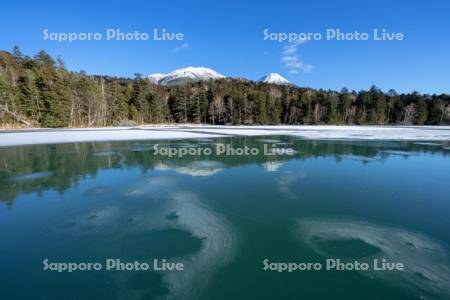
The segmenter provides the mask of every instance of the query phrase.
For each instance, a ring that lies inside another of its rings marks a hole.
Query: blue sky
[[[8,1],[2,4],[2,16],[0,20],[0,50],[10,50],[16,43],[25,54],[33,55],[42,48],[54,56],[60,55],[70,70],[84,70],[89,74],[102,74],[132,77],[135,72],[144,74],[169,72],[174,69],[187,66],[203,66],[210,67],[227,76],[257,79],[270,72],[277,72],[299,86],[339,90],[344,86],[350,89],[366,89],[374,84],[385,90],[393,88],[400,92],[417,91],[429,93],[450,92],[450,1],[444,1],[282,1],[230,1],[108,1],[96,3],[79,1],[37,1],[30,3]],[[263,29],[267,29],[271,32],[318,32],[323,34],[327,28],[339,28],[346,33],[355,31],[372,33],[373,29],[385,29],[391,32],[401,32],[406,36],[403,41],[340,41],[331,40],[309,41],[297,46],[264,39]],[[184,41],[105,41],[77,41],[70,43],[44,40],[43,30],[47,28],[51,32],[99,32],[104,35],[106,28],[119,28],[122,32],[135,31],[152,33],[154,28],[184,33]]]

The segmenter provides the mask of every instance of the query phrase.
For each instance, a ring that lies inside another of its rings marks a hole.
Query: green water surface
[[[309,141],[283,136],[264,137],[231,137],[191,140],[85,143],[0,148],[0,299],[328,299],[450,299],[450,150],[448,142],[427,143],[391,141]],[[184,271],[123,271],[111,270],[63,272],[43,270],[43,262],[101,262],[104,267],[107,257],[127,262],[152,262],[156,259],[183,263]],[[375,259],[404,263],[404,271],[319,270],[284,272],[264,269],[264,259],[270,262],[325,263],[327,259],[339,259],[343,262],[364,262],[372,264]],[[155,143],[169,148],[215,148],[217,143],[258,148],[260,155],[201,155],[174,157],[154,154]],[[264,143],[270,147],[295,149],[295,155],[268,156],[262,153]]]

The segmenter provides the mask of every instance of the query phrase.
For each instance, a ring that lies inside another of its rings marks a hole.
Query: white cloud
[[[187,43],[183,43],[183,44],[173,49],[174,52],[178,52],[182,50],[190,47],[191,46]]]
[[[290,74],[297,74],[301,71],[305,73],[309,72],[313,69],[312,65],[306,63],[302,60],[300,58],[298,51],[300,45],[306,42],[305,40],[297,40],[297,41],[289,44],[283,47],[282,55],[281,57],[281,61]]]

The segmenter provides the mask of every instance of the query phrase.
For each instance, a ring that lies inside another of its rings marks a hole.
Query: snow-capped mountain
[[[277,73],[271,73],[261,78],[259,81],[260,82],[283,85],[290,84],[291,84],[289,81]]]
[[[178,69],[171,72],[167,74],[153,74],[148,76],[148,79],[153,83],[167,86],[168,85],[174,85],[183,84],[187,82],[204,81],[214,79],[226,78],[221,74],[212,69],[203,67],[185,67],[187,68]]]
[[[148,78],[152,83],[157,84],[158,84],[159,80],[160,80],[166,76],[166,74],[158,73],[154,73],[156,74],[152,74],[148,76]]]
[[[149,81],[155,84],[166,86],[178,85],[183,84],[189,82],[204,81],[216,79],[225,78],[225,76],[221,74],[210,68],[202,67],[187,67],[185,68],[178,69],[166,74],[158,73],[152,74],[148,76]],[[282,85],[292,84],[288,80],[277,73],[270,73],[257,81],[260,82]]]

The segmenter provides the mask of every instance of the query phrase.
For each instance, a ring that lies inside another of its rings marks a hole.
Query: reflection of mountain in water
[[[214,161],[210,161],[204,160],[206,161],[194,161],[182,166],[172,165],[172,167],[165,163],[160,163],[154,166],[156,170],[174,170],[179,173],[194,176],[211,176],[223,170],[224,166],[220,162]]]
[[[278,161],[269,161],[262,164],[263,168],[268,172],[275,172],[279,170],[285,163],[286,162]]]

